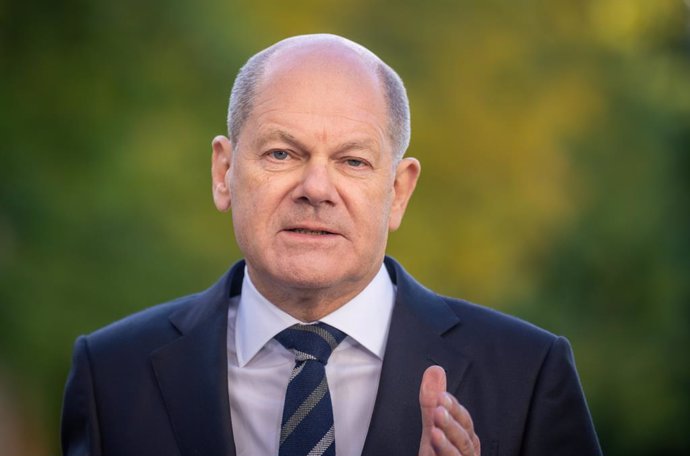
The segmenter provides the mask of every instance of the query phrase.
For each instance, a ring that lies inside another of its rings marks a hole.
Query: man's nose
[[[293,200],[306,202],[314,206],[325,204],[334,204],[337,197],[337,193],[332,174],[333,170],[329,168],[329,164],[321,161],[314,161],[306,164],[302,170],[302,174],[299,182],[293,192]]]

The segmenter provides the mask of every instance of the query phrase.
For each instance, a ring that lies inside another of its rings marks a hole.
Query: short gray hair
[[[388,110],[388,132],[393,148],[396,160],[402,158],[409,145],[411,133],[409,101],[403,81],[397,73],[377,56],[367,49],[360,45],[344,38],[332,35],[319,35],[331,39],[335,39],[346,43],[368,56],[373,62],[378,76],[381,82]],[[279,42],[267,48],[252,56],[239,71],[231,91],[227,120],[228,135],[233,145],[237,145],[240,132],[252,111],[257,87],[264,72],[265,67],[271,55],[281,48],[288,42],[303,37],[294,37]]]

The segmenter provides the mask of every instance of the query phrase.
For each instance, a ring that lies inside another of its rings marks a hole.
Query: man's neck
[[[277,307],[296,319],[306,323],[317,321],[335,311],[350,301],[367,287],[379,270],[376,270],[368,277],[363,280],[348,282],[339,285],[320,288],[312,288],[280,285],[277,281],[272,281],[269,286],[261,281],[258,274],[253,274],[248,267],[250,279],[260,294]]]

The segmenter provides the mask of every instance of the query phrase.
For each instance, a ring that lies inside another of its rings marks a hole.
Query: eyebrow
[[[362,141],[349,141],[342,144],[338,147],[338,151],[357,150],[375,150],[374,143],[372,140],[367,139]]]
[[[292,135],[284,130],[275,129],[270,131],[256,142],[259,146],[263,146],[266,143],[273,140],[281,140],[293,146],[303,150],[308,148],[296,138]]]
[[[274,130],[270,130],[267,134],[257,141],[258,146],[262,146],[266,143],[273,140],[282,140],[294,147],[304,150],[310,150],[307,146],[291,134],[283,130],[276,129]],[[351,150],[375,150],[374,143],[371,139],[367,139],[363,140],[358,140],[348,141],[337,146],[336,148],[339,152]]]

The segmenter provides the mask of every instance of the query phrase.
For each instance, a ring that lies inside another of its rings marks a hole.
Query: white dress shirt
[[[240,296],[232,299],[228,313],[227,345],[228,355],[228,384],[233,433],[238,456],[274,456],[278,454],[283,405],[289,377],[295,362],[294,355],[272,338],[278,333],[296,323],[301,323],[265,299],[253,286],[246,268]],[[345,305],[320,320],[348,334],[333,352],[326,367],[326,374],[333,406],[337,456],[360,456],[364,445],[374,406],[395,296],[395,290],[384,265],[369,285],[358,295]]]

